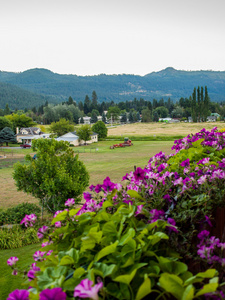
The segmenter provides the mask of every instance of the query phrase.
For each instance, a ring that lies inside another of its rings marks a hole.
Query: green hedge
[[[6,209],[8,210],[2,211],[0,213],[0,226],[8,224],[19,224],[21,221],[25,216],[25,215],[34,214],[38,217],[39,217],[41,212],[41,208],[38,206],[34,204],[30,203],[22,203],[12,208]]]

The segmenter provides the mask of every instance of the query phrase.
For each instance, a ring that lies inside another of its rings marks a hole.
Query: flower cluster
[[[225,248],[225,243],[221,243],[219,239],[214,236],[210,236],[210,232],[206,230],[202,230],[198,235],[200,242],[197,246],[199,248],[197,252],[199,256],[203,259],[207,261],[208,264],[212,264],[219,263],[223,268],[225,265],[225,258],[221,257],[223,256],[223,251]]]
[[[32,226],[31,227],[34,225],[36,220],[37,220],[37,216],[35,214],[31,214],[29,215],[25,215],[25,216],[20,223],[20,224],[24,224],[25,226],[26,227]]]

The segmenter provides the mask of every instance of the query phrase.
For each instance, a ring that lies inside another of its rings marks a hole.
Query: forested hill
[[[173,100],[177,100],[183,97],[189,97],[192,93],[194,87],[201,86],[207,86],[211,101],[225,101],[225,72],[213,71],[182,71],[171,68],[167,68],[158,72],[153,72],[144,76],[121,74],[123,75],[107,75],[103,74],[94,76],[63,75],[55,73],[45,69],[33,69],[18,73],[0,71],[0,82],[10,83],[23,89],[31,91],[38,94],[55,97],[60,102],[71,97],[78,102],[81,100],[83,101],[86,95],[90,96],[93,90],[97,92],[99,102],[112,100],[115,102],[130,100],[137,98],[143,98],[146,100],[159,99],[163,98],[166,99],[169,97]]]
[[[24,108],[30,109],[34,107],[35,106],[37,107],[42,105],[43,104],[47,101],[50,103],[56,103],[60,102],[56,99],[52,97],[41,95],[36,94],[27,90],[22,89],[14,85],[0,82],[0,108],[4,109],[7,102],[9,106],[12,109],[26,109]]]

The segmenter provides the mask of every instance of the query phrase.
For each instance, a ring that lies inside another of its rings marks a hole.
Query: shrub
[[[41,249],[34,254],[37,268],[34,272],[33,280],[26,283],[30,288],[30,299],[35,296],[40,295],[50,287],[64,293],[64,299],[70,299],[74,297],[98,299],[98,293],[105,299],[202,299],[203,295],[208,299],[224,299],[223,289],[224,267],[225,260],[222,256],[225,243],[221,243],[217,237],[210,237],[210,232],[204,229],[211,226],[212,214],[218,206],[224,206],[225,200],[225,133],[218,132],[215,127],[211,132],[203,130],[199,133],[175,142],[176,154],[167,156],[161,152],[151,158],[145,169],[139,167],[134,171],[124,176],[124,185],[112,183],[108,176],[101,184],[90,186],[90,193],[84,193],[85,203],[81,208],[59,211],[54,216],[51,227],[42,226],[39,230],[39,237],[44,238],[44,242]],[[65,204],[70,207],[73,203],[70,198]],[[198,264],[198,268],[193,268],[193,262]]]
[[[10,249],[19,248],[27,245],[34,244],[39,242],[39,240],[37,237],[37,229],[32,228],[28,228],[24,230],[19,226],[14,226],[11,228],[1,228],[0,231],[0,248],[1,250],[6,249]]]
[[[41,210],[40,207],[32,203],[22,203],[12,208],[8,208],[8,209],[4,211],[0,211],[0,227],[1,225],[10,224],[19,224],[26,214],[27,215],[32,214],[33,212],[38,218],[40,215]]]

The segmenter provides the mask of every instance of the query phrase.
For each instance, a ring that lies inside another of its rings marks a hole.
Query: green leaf
[[[140,300],[144,298],[146,296],[151,293],[151,282],[150,280],[146,275],[145,273],[145,277],[144,281],[139,288],[136,296],[135,300]]]
[[[67,255],[63,257],[60,262],[60,265],[63,266],[74,264],[74,261],[72,257],[68,255]]]
[[[192,300],[194,297],[194,292],[195,290],[192,284],[190,285],[188,285],[185,290],[184,292],[181,300]]]
[[[110,222],[105,223],[102,228],[103,234],[106,235],[111,234],[113,235],[117,234],[117,229],[115,223],[112,221],[108,221]]]
[[[86,272],[84,269],[84,268],[80,267],[76,269],[73,274],[73,278],[76,278],[74,279],[79,278]]]
[[[106,256],[110,254],[115,252],[118,244],[119,243],[117,240],[116,242],[110,245],[105,247],[98,252],[95,258],[95,261],[99,261],[101,258]]]
[[[183,281],[176,275],[167,273],[163,273],[160,278],[159,281],[159,286],[165,290],[166,291],[170,293],[175,297],[178,299],[181,299],[184,292]]]
[[[68,212],[66,211],[62,211],[64,212],[60,212],[55,218],[54,217],[51,223],[51,225],[53,225],[57,222],[60,221],[64,221],[65,220],[67,215],[68,215]]]
[[[110,201],[106,200],[107,201],[104,201],[102,206],[103,208],[112,207],[113,205],[114,204]]]
[[[116,277],[116,278],[113,279],[114,281],[124,283],[128,285],[129,285],[132,280],[134,277],[137,271],[137,269],[135,269],[129,274],[121,275]]]
[[[135,236],[135,230],[133,228],[129,228],[128,232],[122,236],[119,242],[119,245],[123,245],[125,244],[131,239]]]
[[[144,201],[146,200],[140,195],[139,195],[137,191],[133,190],[128,190],[127,193],[130,197],[140,199]]]
[[[210,284],[205,284],[201,290],[195,295],[196,297],[199,296],[209,293],[215,292],[217,289],[219,285],[218,283],[208,283]]]
[[[115,271],[117,268],[118,267],[114,264],[109,265],[102,263],[94,263],[93,266],[95,274],[97,274],[103,277],[104,279],[107,276],[111,276]],[[100,273],[102,274],[99,274]]]
[[[211,278],[216,277],[214,276],[218,274],[218,271],[214,269],[208,269],[208,270],[204,272],[200,272],[196,274],[196,277],[209,278]]]
[[[70,216],[75,216],[80,209],[80,208],[76,209],[71,209],[69,212],[69,216],[72,217]]]

